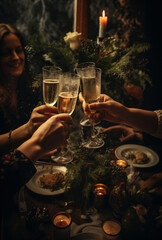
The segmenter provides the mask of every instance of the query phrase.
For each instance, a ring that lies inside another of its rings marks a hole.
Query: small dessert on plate
[[[135,154],[135,159],[133,159],[133,163],[142,164],[143,164],[147,163],[149,159],[148,158],[146,154],[142,152],[138,151],[136,151]]]
[[[144,164],[148,162],[149,160],[148,156],[144,153],[140,151],[134,151],[130,150],[132,151],[127,151],[123,153],[123,155],[127,160],[131,160],[133,163],[140,164]]]
[[[50,173],[44,174],[39,178],[41,187],[49,189],[52,191],[58,190],[59,189],[63,187],[64,187],[65,183],[65,177],[63,173],[61,172],[56,172],[54,173]]]

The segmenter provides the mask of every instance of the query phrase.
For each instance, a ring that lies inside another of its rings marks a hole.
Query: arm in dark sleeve
[[[3,196],[3,200],[12,195],[20,189],[20,187],[27,183],[29,181],[36,171],[36,170],[31,160],[27,158],[24,154],[17,150],[15,150],[15,151],[9,154],[3,155],[0,160],[0,191]]]

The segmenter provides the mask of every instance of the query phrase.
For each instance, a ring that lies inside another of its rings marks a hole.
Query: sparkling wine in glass
[[[95,63],[93,62],[85,62],[78,64],[76,68],[76,71],[77,73],[80,77],[81,80],[82,76],[85,72],[85,70],[90,68],[92,68],[90,69],[95,68]],[[81,125],[86,126],[89,124],[90,125],[89,119],[87,118],[85,119],[84,117],[82,120],[81,118],[81,122],[80,120]],[[80,80],[80,91],[83,92],[82,80],[81,82]]]
[[[98,68],[91,68],[87,69],[84,69],[82,73],[81,81],[82,87],[82,91],[83,99],[84,97],[86,103],[89,104],[99,102],[100,98],[101,88],[101,74],[102,70]],[[84,147],[89,148],[99,148],[103,146],[104,144],[104,143],[103,139],[98,137],[95,132],[96,132],[94,128],[94,123],[91,119],[90,121],[91,125],[91,136],[89,140],[84,144]]]
[[[88,133],[91,126],[90,120],[84,115],[81,119],[80,122],[83,139],[82,140],[82,144],[83,146],[86,142],[89,135]],[[78,64],[76,68],[76,71],[78,75],[79,75],[81,79],[82,78],[82,74],[84,74],[85,70],[85,69],[94,68],[95,68],[95,62],[83,62],[79,64]],[[82,81],[80,83],[80,91],[83,92],[83,88]],[[97,127],[95,127],[95,126],[99,124],[100,122],[93,124],[95,125],[94,127],[94,131],[98,131]],[[83,133],[86,132],[86,134]]]
[[[77,74],[81,77],[80,78],[82,77],[82,73],[84,69],[91,68],[95,68],[95,62],[82,62],[84,63],[79,63],[76,68],[76,70]],[[82,89],[80,89],[81,90],[82,92]],[[81,86],[79,87],[81,88]]]
[[[52,66],[44,66],[43,69],[43,97],[45,104],[47,104],[53,106],[57,101],[59,93],[59,84],[62,76],[62,72],[61,68]]]
[[[45,66],[42,68],[43,78],[43,99],[46,105],[54,106],[57,101],[59,93],[59,87],[62,76],[62,69],[58,67],[52,66]],[[52,173],[52,156],[51,159],[51,170],[50,170]]]
[[[59,113],[68,113],[69,115],[73,115],[72,114],[75,109],[76,104],[77,100],[80,82],[80,78],[77,74],[68,72],[63,74],[62,79],[60,83],[60,90],[58,98],[57,105]],[[61,164],[65,164],[71,162],[73,158],[71,153],[64,148],[62,148],[60,153],[58,157],[54,156],[51,158],[56,162]]]
[[[77,99],[77,95],[74,95],[73,97],[72,93],[68,92],[60,92],[58,99],[58,104],[57,102],[58,110],[61,113],[68,113],[70,115],[72,114],[75,108],[76,103]]]

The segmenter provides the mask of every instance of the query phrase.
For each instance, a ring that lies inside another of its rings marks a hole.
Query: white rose
[[[80,45],[80,41],[79,37],[81,34],[82,33],[74,32],[68,32],[64,38],[64,41],[69,43],[70,44],[70,48],[73,50],[74,50],[78,49]]]

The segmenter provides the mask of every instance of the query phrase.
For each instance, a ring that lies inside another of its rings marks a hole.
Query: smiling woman
[[[15,79],[17,79],[22,73],[24,69],[25,59],[25,54],[21,43],[19,39],[15,34],[11,33],[8,33],[2,40],[2,49],[0,53],[1,57],[0,58],[0,63],[2,75],[4,75],[7,80],[8,84],[10,82],[10,78]]]
[[[27,111],[30,115],[33,105],[31,109],[31,104],[29,104],[32,100],[32,94],[31,85],[32,81],[29,76],[24,47],[25,49],[25,42],[19,31],[11,26],[7,24],[0,24],[0,134],[4,133],[22,124],[29,117],[28,113],[27,116],[21,108],[25,105]]]
[[[25,42],[20,32],[15,28],[10,25],[6,24],[0,24],[0,135],[0,152],[7,150],[11,148],[20,144],[30,136],[29,131],[31,124],[25,125],[28,122],[33,109],[38,102],[38,98],[36,94],[37,93],[33,93],[32,84],[32,79],[30,76],[26,59],[27,59],[25,51]],[[20,131],[17,131],[17,134],[11,131],[21,126]],[[18,143],[15,145],[13,143],[13,137],[17,139],[16,142]]]

